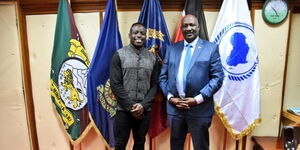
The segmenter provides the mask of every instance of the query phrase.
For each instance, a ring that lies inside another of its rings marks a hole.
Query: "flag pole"
[[[152,150],[152,142],[153,142],[151,137],[149,137],[150,141],[149,139],[149,150]]]
[[[74,147],[71,142],[69,142],[70,148],[70,150],[74,150]]]
[[[243,137],[242,142],[242,150],[245,150],[246,148],[247,139],[247,135]]]
[[[187,135],[188,149],[189,150],[191,150],[191,136],[189,132]]]
[[[223,150],[226,150],[227,142],[227,131],[225,127],[224,130],[225,128],[224,132],[224,136],[223,145]]]
[[[74,150],[74,144],[73,146],[72,142],[69,141],[70,146],[70,150]],[[71,8],[71,0],[68,0],[68,2]],[[79,144],[80,144],[80,143],[79,142]]]
[[[152,139],[149,135],[149,150],[156,150],[156,139],[155,138],[157,137],[153,138]]]
[[[74,150],[74,144],[73,146],[72,142],[69,141],[70,146],[70,150]],[[68,2],[71,8],[71,0],[68,0]],[[79,142],[79,144],[80,144],[80,143]]]
[[[118,9],[117,3],[117,0],[115,0],[115,1],[116,13]]]

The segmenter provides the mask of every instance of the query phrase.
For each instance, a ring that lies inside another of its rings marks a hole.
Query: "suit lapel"
[[[191,62],[190,63],[189,68],[189,72],[192,66],[193,66],[197,59],[198,58],[199,58],[200,53],[202,53],[204,45],[203,44],[203,39],[202,41],[199,37],[199,39],[194,50],[194,51]]]

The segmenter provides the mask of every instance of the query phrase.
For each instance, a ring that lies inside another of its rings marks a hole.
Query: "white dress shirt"
[[[184,41],[184,50],[182,51],[181,60],[180,58],[179,68],[177,76],[176,85],[178,93],[181,98],[184,98],[185,96],[185,94],[183,84],[183,75],[184,65],[184,61],[186,56],[187,48],[188,48],[187,45],[190,44],[192,46],[190,50],[191,50],[191,55],[193,56],[194,51],[197,43],[199,39],[198,36],[193,42],[189,43],[185,40]],[[197,104],[199,104],[204,101],[202,95],[200,94],[195,97],[194,97],[197,102]],[[173,94],[170,93],[169,92],[167,97],[169,101],[172,96],[173,98]]]

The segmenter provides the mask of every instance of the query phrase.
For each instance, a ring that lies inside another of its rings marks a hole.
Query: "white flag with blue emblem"
[[[250,12],[248,8],[247,0],[224,0],[211,38],[211,41],[219,45],[219,50],[221,57],[222,64],[225,75],[222,88],[214,95],[215,103],[215,110],[225,126],[234,139],[238,140],[253,130],[256,125],[260,122],[260,89],[259,78],[258,57],[254,34],[250,16]]]

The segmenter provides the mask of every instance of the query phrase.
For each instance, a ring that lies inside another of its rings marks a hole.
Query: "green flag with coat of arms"
[[[54,42],[52,57],[50,77],[50,89],[51,97],[54,108],[61,120],[70,140],[72,144],[78,143],[83,138],[85,134],[91,126],[88,112],[87,103],[87,97],[86,93],[87,85],[87,75],[90,62],[80,36],[77,28],[75,24],[74,17],[70,5],[67,0],[60,0],[58,9]]]

